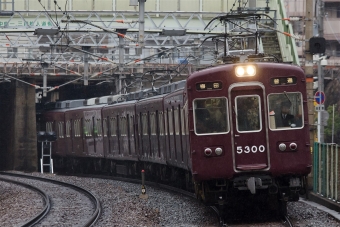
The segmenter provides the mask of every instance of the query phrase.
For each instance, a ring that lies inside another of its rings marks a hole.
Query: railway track
[[[172,186],[165,184],[155,182],[151,181],[145,181],[144,184],[149,187],[149,186],[162,189],[188,197],[197,199],[194,193]],[[143,181],[141,179],[137,179],[124,177],[108,176],[102,175],[80,174],[76,174],[76,176],[94,178],[107,179],[126,182],[143,185]],[[221,214],[217,206],[211,206],[210,207],[214,212],[218,221],[219,225],[223,227],[229,226],[233,226],[235,225],[230,225],[228,224],[229,220],[228,217],[224,216],[224,214]],[[280,225],[280,221],[284,226],[290,227],[294,227],[288,215],[280,215],[283,219],[281,221],[279,217],[276,222],[279,226]],[[248,224],[244,225],[244,226],[248,226]],[[242,224],[240,225],[243,226]]]
[[[49,213],[51,206],[51,202],[49,197],[46,193],[46,192],[36,187],[26,183],[21,182],[11,179],[0,177],[0,181],[6,182],[17,185],[21,186],[34,191],[41,195],[44,205],[43,209],[39,213],[32,217],[27,221],[26,221],[21,225],[24,227],[32,226],[40,221]]]
[[[89,191],[85,189],[75,185],[55,180],[44,178],[26,175],[4,172],[0,172],[1,177],[0,180],[17,184],[31,189],[36,191],[43,196],[44,200],[45,206],[40,213],[33,217],[22,226],[32,226],[36,224],[41,224],[60,223],[74,225],[88,227],[96,223],[101,214],[101,205],[98,198]],[[89,201],[93,207],[88,208]],[[16,181],[12,179],[16,177]],[[87,201],[83,198],[86,197]],[[33,184],[37,186],[29,185]]]

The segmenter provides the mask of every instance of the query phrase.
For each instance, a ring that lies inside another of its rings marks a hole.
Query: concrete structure
[[[0,144],[0,169],[3,170],[37,171],[38,160],[37,153],[36,121],[35,106],[35,88],[17,81],[18,82],[4,83],[0,84]],[[33,79],[29,79],[31,83]]]

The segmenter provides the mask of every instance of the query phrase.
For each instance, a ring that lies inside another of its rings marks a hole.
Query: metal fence
[[[313,152],[313,191],[318,194],[324,197],[332,200],[338,202],[340,196],[339,175],[340,177],[339,170],[339,150],[340,146],[336,144],[319,143],[315,142]]]

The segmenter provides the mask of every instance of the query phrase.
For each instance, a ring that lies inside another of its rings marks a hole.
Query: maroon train
[[[141,170],[145,169],[147,177],[179,184],[183,187],[192,188],[200,199],[209,204],[226,204],[234,198],[249,197],[257,194],[276,198],[284,209],[287,201],[297,201],[300,193],[305,192],[306,176],[311,172],[311,160],[305,75],[301,68],[287,64],[258,62],[221,65],[194,72],[186,80],[160,87],[156,90],[144,91],[111,97],[117,101],[112,104],[105,104],[63,108],[46,111],[43,115],[46,131],[55,131],[58,139],[53,144],[54,167],[86,170],[107,171],[113,174],[139,176]]]

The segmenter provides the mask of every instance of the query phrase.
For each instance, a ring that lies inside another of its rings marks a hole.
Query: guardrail
[[[313,156],[313,192],[321,196],[329,199],[335,202],[339,202],[340,194],[340,188],[339,184],[340,182],[339,175],[340,177],[339,170],[340,172],[339,164],[340,160],[339,154],[340,146],[336,144],[318,143],[314,143]]]

